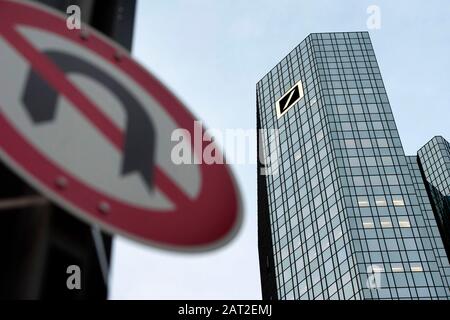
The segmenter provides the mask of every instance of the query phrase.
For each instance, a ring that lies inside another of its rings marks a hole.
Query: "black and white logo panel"
[[[304,95],[303,88],[301,81],[299,81],[287,92],[276,102],[276,107],[277,117],[280,118],[291,108],[301,99],[302,99]]]

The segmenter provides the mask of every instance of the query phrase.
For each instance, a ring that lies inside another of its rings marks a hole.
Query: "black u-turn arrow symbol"
[[[65,73],[78,73],[89,77],[97,81],[110,90],[113,95],[117,97],[126,113],[126,126],[124,152],[124,156],[122,164],[121,172],[122,176],[133,172],[137,172],[141,175],[150,191],[153,189],[153,169],[155,164],[156,134],[151,118],[140,103],[127,89],[112,77],[99,68],[88,62],[70,54],[54,51],[46,51],[42,52]],[[37,124],[46,123],[54,120],[56,113],[58,94],[38,73],[31,69],[29,73],[23,94],[23,103],[33,122]]]

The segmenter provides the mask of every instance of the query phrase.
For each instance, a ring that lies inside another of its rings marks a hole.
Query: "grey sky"
[[[280,0],[276,1],[186,0],[158,1],[139,0],[133,55],[155,74],[211,128],[240,128],[249,129],[255,127],[255,83],[310,33],[319,32],[367,30],[367,6],[376,5],[381,8],[381,30],[369,30],[394,114],[406,153],[413,154],[433,136],[438,134],[450,139],[448,89],[450,85],[450,4],[449,0],[435,1],[366,1],[362,0],[320,1]],[[208,254],[176,254],[143,246],[119,238],[115,243],[112,274],[111,298],[176,299],[257,299],[261,298],[257,257],[256,211],[256,168],[251,165],[239,165],[235,169],[245,200],[245,223],[238,238],[224,249]]]

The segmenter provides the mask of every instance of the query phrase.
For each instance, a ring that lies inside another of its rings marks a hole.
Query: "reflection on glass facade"
[[[367,32],[311,34],[257,84],[257,103],[258,127],[264,129],[277,129],[279,133],[279,170],[272,175],[258,176],[259,245],[263,298],[269,299],[447,299],[450,295],[442,258],[442,244],[436,236],[436,227],[430,219],[431,205],[419,197],[425,185],[414,184],[411,161],[404,153],[368,33]],[[304,96],[278,119],[275,104],[298,82],[302,83]],[[259,147],[264,156],[269,157],[267,139],[262,139]]]
[[[423,171],[423,177],[426,182],[441,232],[448,255],[450,254],[450,143],[442,137],[438,136],[435,137],[419,150],[418,154],[420,163]]]
[[[438,270],[434,269],[434,273],[433,278],[436,283],[441,283],[448,288],[448,284],[450,284],[450,265],[448,260],[448,256],[444,248],[443,239],[440,234],[436,218],[433,212],[429,197],[423,178],[422,172],[416,156],[409,156],[407,159],[416,193],[417,198],[422,214],[424,228],[419,228],[421,240],[424,244],[425,250],[429,251],[432,250],[437,260],[437,266]]]

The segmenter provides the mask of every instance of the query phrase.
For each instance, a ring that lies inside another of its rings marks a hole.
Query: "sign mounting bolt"
[[[121,61],[123,57],[123,53],[119,51],[116,51],[114,55],[114,58],[116,62],[120,62]]]
[[[66,189],[68,185],[68,179],[63,176],[59,176],[56,180],[55,182],[56,186],[60,189]]]
[[[89,31],[83,28],[82,28],[80,32],[80,36],[82,40],[87,41],[89,37]]]
[[[99,203],[98,208],[99,211],[104,214],[108,214],[110,212],[111,208],[108,202],[104,201],[103,201]]]

